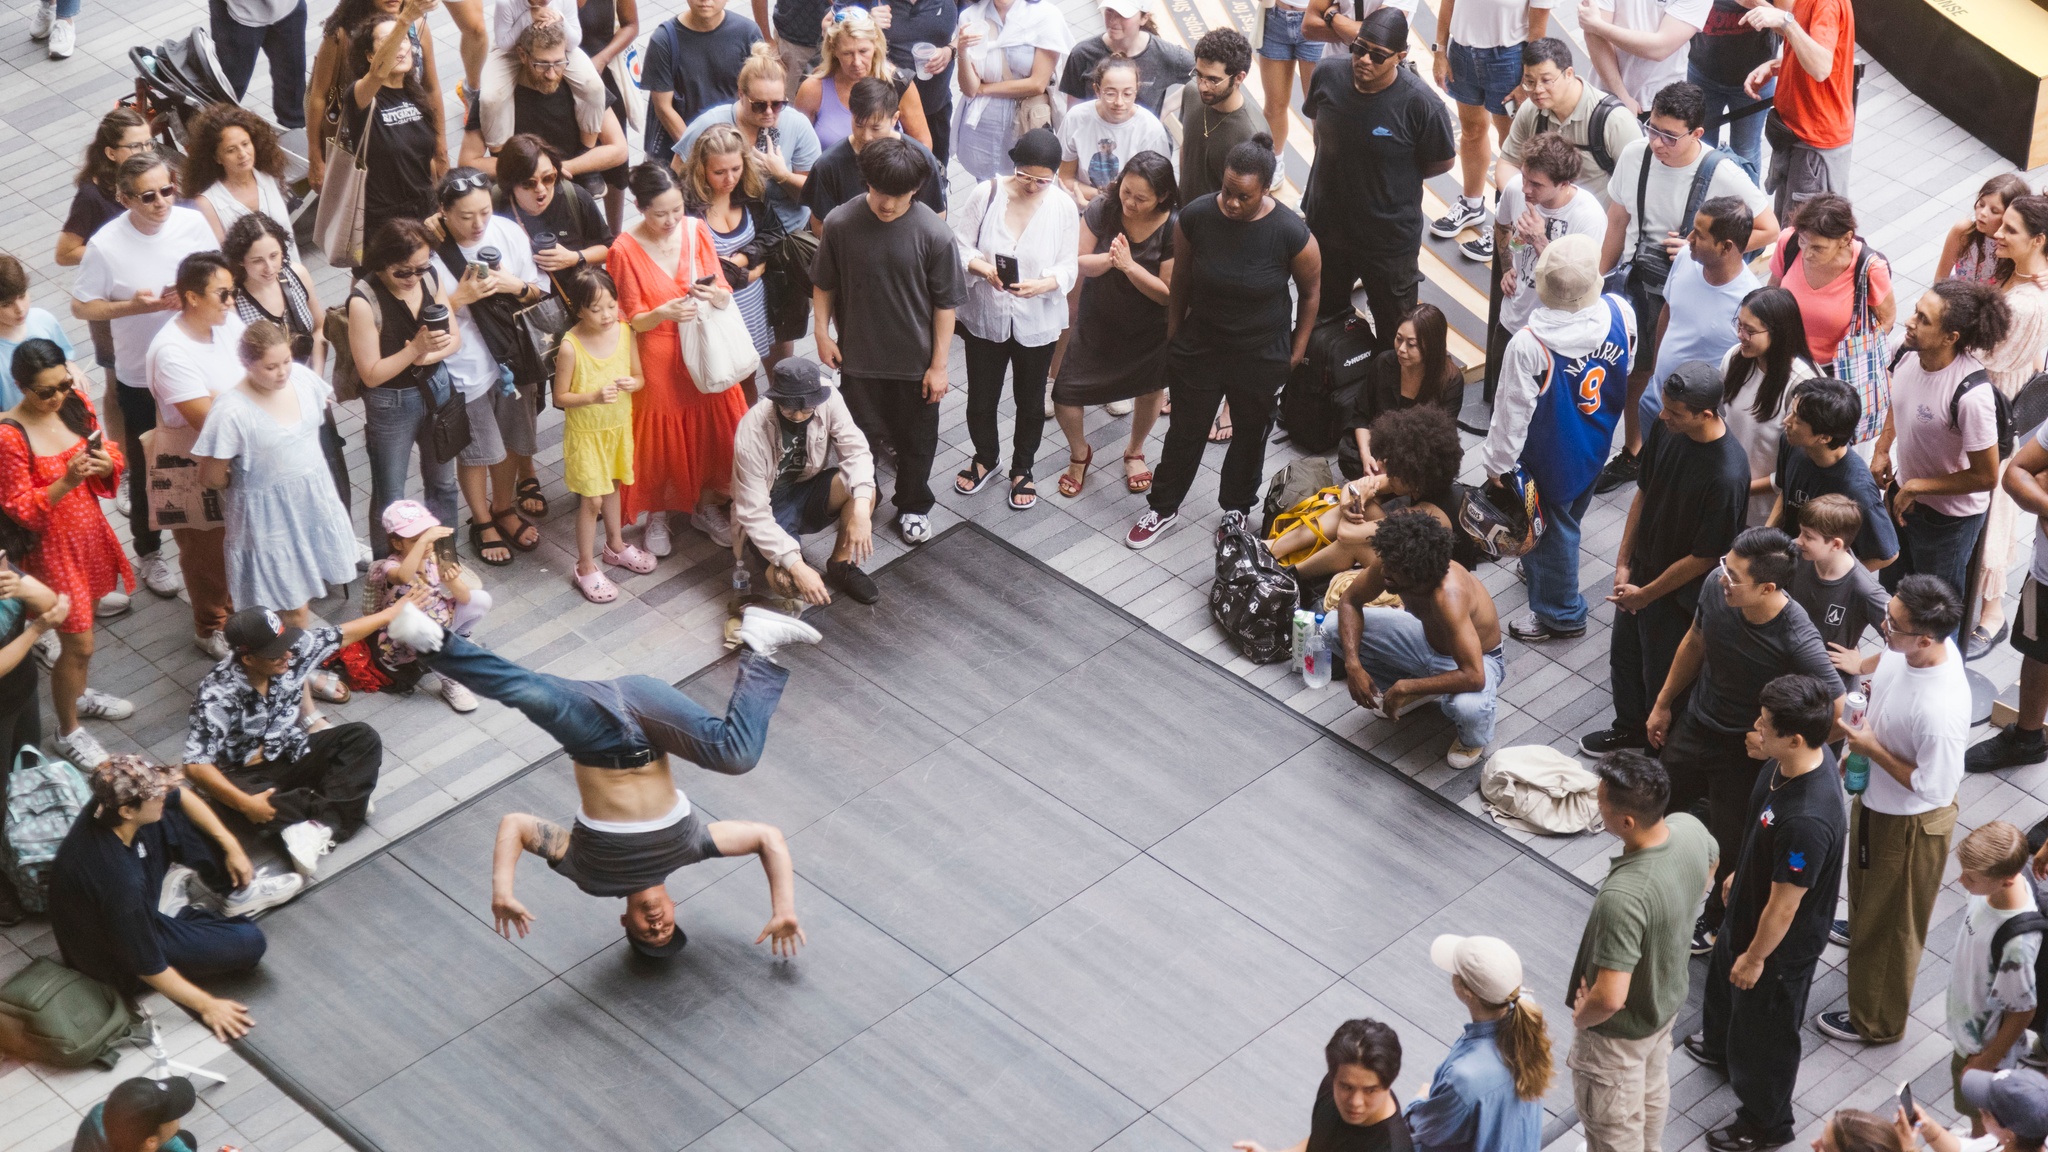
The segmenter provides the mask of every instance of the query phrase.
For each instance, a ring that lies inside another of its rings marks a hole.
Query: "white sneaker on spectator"
[[[648,552],[658,558],[667,557],[673,549],[668,521],[669,513],[654,510],[648,514],[643,540],[643,545]]]
[[[61,643],[58,632],[53,631],[43,632],[34,645],[35,656],[44,669],[52,669],[61,652]]]
[[[1129,415],[1134,411],[1134,400],[1125,399],[1111,402],[1104,405],[1105,410],[1108,414],[1119,417]]]
[[[254,878],[249,885],[229,893],[224,901],[223,914],[230,917],[250,915],[287,902],[300,894],[304,886],[304,878],[295,872],[276,875],[260,875]]]
[[[123,615],[131,609],[133,599],[127,594],[115,591],[107,594],[98,601],[95,608],[95,618],[102,619]]]
[[[162,915],[174,917],[184,908],[192,903],[192,884],[198,873],[188,865],[174,863],[167,870],[160,893],[158,911]]]
[[[111,720],[121,720],[132,716],[135,710],[131,701],[113,696],[87,686],[76,701],[77,713],[81,718],[95,718]]]
[[[899,535],[906,544],[917,545],[928,541],[931,536],[930,518],[924,514],[904,513],[897,518],[896,526]]]
[[[442,698],[455,712],[466,714],[474,711],[479,707],[477,698],[466,686],[446,677],[441,677],[439,692]]]
[[[48,42],[48,57],[53,60],[67,59],[74,54],[76,39],[75,22],[70,19],[54,20]]]
[[[42,41],[49,37],[55,16],[55,0],[39,0],[35,11],[31,14],[29,32],[31,40]]]
[[[301,876],[309,878],[314,875],[319,858],[332,851],[334,844],[333,832],[324,823],[314,820],[305,820],[290,825],[283,829],[281,837],[295,871]]]
[[[387,631],[392,640],[420,652],[438,652],[442,646],[444,633],[442,627],[414,605],[408,602],[403,605],[397,615],[387,627]]]
[[[127,485],[123,484],[118,490],[114,499],[116,511],[122,517],[128,517],[131,511],[131,505]]]
[[[729,505],[705,503],[700,505],[691,517],[690,524],[721,547],[728,549],[732,547],[732,521]]]
[[[749,606],[744,609],[742,621],[737,637],[760,655],[771,658],[779,647],[795,643],[816,644],[823,638],[817,629],[795,618],[757,606]]]
[[[1043,404],[1043,413],[1046,418],[1053,418],[1055,415],[1055,403],[1052,397],[1050,388],[1048,388]]]
[[[207,635],[194,637],[194,644],[197,649],[217,662],[227,659],[232,652],[222,632],[216,631]]]
[[[376,556],[368,542],[363,539],[359,538],[356,540],[357,552],[356,564],[359,572],[366,572],[373,566]]]
[[[109,754],[95,737],[82,726],[67,735],[58,735],[50,742],[57,752],[81,770],[90,771],[109,759]]]
[[[140,558],[135,567],[137,578],[154,593],[165,598],[175,597],[184,588],[182,576],[159,551]]]

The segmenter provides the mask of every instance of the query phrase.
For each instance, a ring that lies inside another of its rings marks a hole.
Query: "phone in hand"
[[[716,274],[714,273],[697,278],[693,283],[697,286],[708,286],[714,283],[716,279]]]
[[[998,254],[993,259],[1000,283],[1006,288],[1015,288],[1020,281],[1020,270],[1017,256]]]
[[[104,440],[103,429],[95,428],[86,436],[86,448],[88,452],[97,452],[101,450]]]
[[[1917,1123],[1915,1104],[1910,1081],[1906,1081],[1901,1083],[1898,1095],[1899,1106],[1903,1111],[1909,1125]]]

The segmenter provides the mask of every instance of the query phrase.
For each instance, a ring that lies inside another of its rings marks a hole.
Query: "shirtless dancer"
[[[671,754],[723,774],[745,774],[759,761],[769,721],[787,682],[788,671],[770,659],[780,645],[818,642],[817,630],[791,617],[749,606],[738,634],[745,647],[726,716],[716,717],[671,685],[644,674],[603,681],[577,681],[531,671],[454,635],[408,604],[388,627],[392,639],[413,649],[422,663],[483,695],[517,709],[558,740],[573,762],[581,803],[572,831],[522,812],[502,819],[493,858],[493,915],[500,934],[526,936],[536,918],[514,896],[514,878],[520,851],[532,852],[591,895],[627,898],[621,921],[633,950],[650,957],[673,957],[686,943],[664,882],[671,872],[702,859],[757,854],[769,881],[772,917],[756,941],[769,940],[775,955],[794,955],[804,939],[794,908],[792,861],[782,832],[772,825],[738,821],[702,822],[674,782],[668,758]]]
[[[1471,572],[1451,559],[1452,531],[1423,511],[1405,511],[1381,519],[1374,541],[1378,558],[1349,585],[1338,608],[1333,647],[1346,657],[1349,694],[1360,705],[1394,717],[1431,698],[1457,728],[1446,757],[1448,765],[1461,770],[1483,759],[1494,735],[1497,696],[1505,673],[1497,611],[1492,598]],[[1401,609],[1364,607],[1386,591],[1400,596]],[[1326,637],[1333,624],[1325,619]]]

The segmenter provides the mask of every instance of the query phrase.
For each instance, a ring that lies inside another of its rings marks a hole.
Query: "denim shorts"
[[[1491,48],[1474,48],[1452,40],[1448,51],[1451,77],[1446,90],[1456,103],[1471,106],[1483,105],[1486,110],[1497,115],[1508,115],[1505,100],[1508,94],[1522,82],[1522,44]]]
[[[780,498],[771,502],[773,517],[782,529],[800,540],[803,536],[820,531],[837,523],[838,517],[831,507],[832,482],[840,470],[836,465],[820,470],[814,477],[792,484]]]
[[[1322,42],[1307,40],[1301,33],[1307,10],[1276,3],[1266,11],[1263,38],[1259,51],[1261,58],[1283,61],[1317,62],[1322,58],[1325,46]]]

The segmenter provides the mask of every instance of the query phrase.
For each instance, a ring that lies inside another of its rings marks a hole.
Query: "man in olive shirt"
[[[1243,88],[1253,52],[1246,38],[1234,29],[1218,28],[1205,33],[1195,46],[1194,79],[1183,87],[1179,111],[1182,128],[1178,174],[1180,204],[1216,192],[1221,186],[1226,156],[1232,148],[1264,128],[1264,123],[1249,106]]]
[[[1621,840],[1623,852],[1610,860],[1610,870],[1594,902],[1573,967],[1567,1000],[1577,1032],[1566,1062],[1572,1070],[1576,1105],[1585,1130],[1587,1152],[1641,1152],[1658,1148],[1668,1107],[1670,1031],[1688,993],[1691,921],[1716,865],[1717,845],[1704,826],[1688,813],[1664,814],[1670,782],[1658,761],[1624,750],[1607,755],[1597,763],[1599,809],[1606,828]]]

